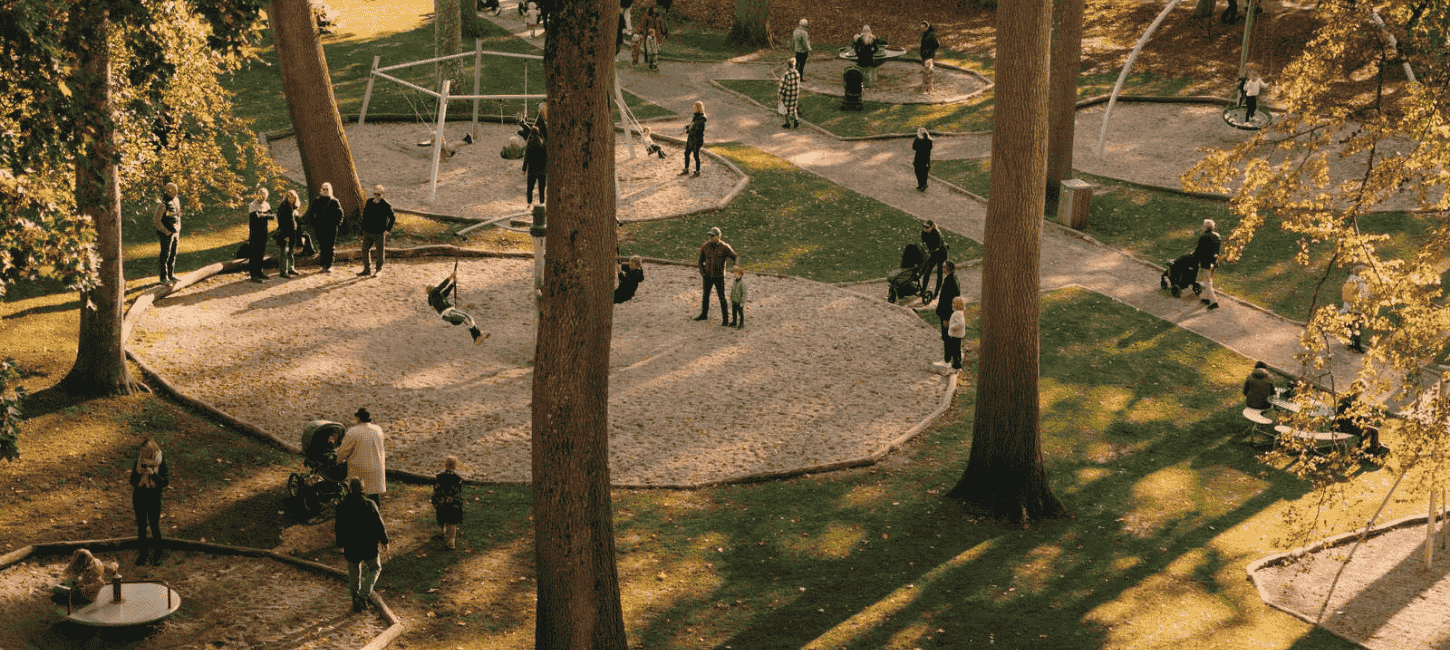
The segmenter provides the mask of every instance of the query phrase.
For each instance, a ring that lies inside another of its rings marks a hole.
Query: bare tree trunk
[[[1084,0],[1055,0],[1052,15],[1053,20],[1048,123],[1047,196],[1054,204],[1062,182],[1072,177],[1073,154],[1075,130],[1075,117],[1081,56],[1081,43],[1083,32]]]
[[[548,232],[534,369],[532,419],[532,483],[538,583],[534,649],[541,650],[627,650],[613,540],[608,447],[608,385],[615,263],[614,135],[610,115],[618,0],[563,0],[556,3],[544,53],[549,121],[548,153]]]
[[[462,46],[462,12],[460,0],[435,0],[435,22],[436,56],[445,56],[460,53]],[[460,57],[442,63],[440,67],[440,77],[436,82],[440,88],[442,79],[451,79],[454,83],[454,88],[461,88],[463,61]],[[471,4],[477,0],[466,0]]]
[[[728,39],[732,44],[751,47],[768,47],[770,39],[768,19],[769,15],[769,0],[736,0],[734,20]]]
[[[360,212],[364,196],[334,94],[327,62],[306,0],[273,0],[267,11],[271,23],[286,97],[300,152],[309,197],[316,197],[323,182],[330,182],[345,214],[351,219]]]
[[[1047,87],[1052,3],[1035,0],[1003,0],[997,11],[997,78],[991,166],[991,193],[985,225],[981,313],[982,334],[973,442],[968,467],[948,496],[1010,520],[1023,521],[1066,514],[1062,505],[1051,491],[1043,465],[1039,399],[1040,334],[1039,329],[1040,239],[1044,198],[1041,190],[1046,175]]]
[[[92,5],[90,9],[96,15],[86,16],[96,24],[93,46],[81,50],[90,55],[83,64],[85,82],[76,90],[95,99],[87,132],[90,146],[84,146],[76,160],[76,180],[75,195],[77,212],[90,218],[97,230],[96,252],[100,259],[98,287],[81,293],[77,356],[74,365],[58,385],[61,390],[75,395],[109,395],[130,393],[132,385],[125,357],[122,325],[125,284],[123,270],[121,198],[116,161],[115,131],[112,122],[112,74],[108,42],[110,27],[103,5]]]

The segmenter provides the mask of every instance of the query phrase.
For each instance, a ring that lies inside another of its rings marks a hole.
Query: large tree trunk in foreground
[[[948,496],[1007,519],[1020,521],[1065,515],[1064,507],[1051,491],[1043,465],[1039,396],[1039,259],[1046,161],[1047,93],[1051,4],[1032,0],[1002,1],[997,12],[997,78],[991,165],[991,191],[985,226],[978,384],[972,447],[968,467]]]
[[[731,43],[751,47],[765,47],[769,45],[769,28],[768,24],[769,8],[769,0],[736,0],[734,19],[728,38]]]
[[[1061,182],[1072,177],[1073,153],[1075,130],[1075,117],[1080,67],[1084,12],[1084,0],[1055,0],[1052,13],[1051,58],[1048,129],[1048,145],[1046,183],[1047,196],[1055,200],[1060,189]]]
[[[609,105],[614,77],[615,28],[619,9],[617,0],[565,0],[555,4],[552,25],[546,37],[544,63],[549,107],[548,168],[548,233],[534,368],[532,416],[532,483],[538,583],[535,642],[536,650],[626,650],[626,644],[614,548],[608,457],[608,387],[615,252],[614,136]]]
[[[100,260],[98,286],[81,293],[77,356],[74,365],[58,385],[61,390],[75,395],[102,395],[125,394],[131,392],[131,381],[125,357],[122,325],[125,284],[123,271],[121,199],[115,156],[115,132],[112,122],[112,76],[108,40],[110,28],[103,7],[91,7],[96,24],[94,45],[84,51],[90,56],[84,63],[85,78],[91,83],[81,84],[77,91],[94,99],[94,107],[87,130],[89,144],[83,146],[76,160],[76,180],[75,195],[77,212],[91,219],[97,231],[96,251]],[[142,227],[151,229],[149,219]]]
[[[337,105],[326,59],[307,0],[273,0],[268,10],[286,98],[300,153],[309,198],[318,196],[322,183],[330,182],[345,214],[352,218],[359,213],[364,200],[363,192]]]

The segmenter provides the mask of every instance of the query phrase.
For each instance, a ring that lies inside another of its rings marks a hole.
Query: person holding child
[[[737,261],[733,268],[734,281],[733,281],[730,295],[731,305],[731,320],[724,325],[744,329],[744,306],[746,301],[747,293],[744,277],[744,271]]]
[[[149,561],[156,566],[161,566],[163,557],[161,546],[162,536],[159,522],[162,505],[162,493],[169,485],[170,476],[168,464],[159,445],[154,438],[147,437],[142,444],[130,474],[129,483],[133,487],[132,500],[137,531],[139,554],[134,564],[141,566]],[[147,535],[148,527],[151,534],[149,541]]]
[[[463,515],[463,480],[456,472],[458,465],[457,456],[449,455],[444,460],[444,471],[436,475],[434,487],[430,501],[435,509],[435,520],[439,527],[439,534],[443,536],[446,548],[453,550],[456,546],[456,534]]]

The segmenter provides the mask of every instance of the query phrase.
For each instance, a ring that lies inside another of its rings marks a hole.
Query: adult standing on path
[[[164,193],[154,214],[153,220],[159,243],[158,273],[160,284],[174,284],[177,280],[174,273],[179,243],[179,234],[181,222],[181,205],[179,199],[179,188],[174,182],[167,182],[162,189]]]
[[[926,192],[928,177],[930,172],[933,141],[928,131],[923,127],[919,127],[915,138],[912,144],[914,155],[913,165],[917,181],[917,191]]]
[[[148,436],[140,448],[137,460],[133,466],[129,481],[133,489],[132,500],[137,530],[139,552],[135,565],[144,565],[149,561],[156,566],[160,566],[163,558],[161,545],[162,537],[159,520],[162,506],[162,494],[169,485],[169,467],[157,442]],[[149,541],[147,535],[148,527],[151,534]]]
[[[348,585],[354,613],[362,612],[370,601],[382,565],[382,552],[388,548],[389,537],[376,504],[362,496],[364,488],[360,480],[356,477],[349,479],[349,494],[337,507],[334,528],[336,546],[342,550],[348,569]]]
[[[265,282],[267,278],[262,267],[265,254],[268,229],[268,223],[273,217],[270,204],[268,200],[269,191],[265,187],[259,188],[253,201],[249,203],[248,212],[249,236],[248,240],[249,252],[249,273],[251,281],[260,283]]]
[[[691,123],[685,129],[686,137],[686,145],[684,151],[684,171],[680,172],[682,176],[689,174],[689,163],[692,153],[695,161],[695,168],[694,177],[698,177],[700,173],[700,152],[703,146],[707,118],[705,114],[703,102],[695,101],[693,107],[694,111]]]
[[[298,243],[296,210],[300,205],[300,200],[295,190],[288,190],[278,207],[276,215],[277,221],[276,237],[279,250],[278,258],[279,276],[285,278],[293,277],[299,275],[295,269],[295,249]]]
[[[384,187],[378,183],[374,188],[373,196],[364,205],[361,221],[362,236],[361,255],[364,266],[358,276],[381,275],[385,261],[385,249],[387,238],[395,224],[396,215],[391,205],[384,197]],[[372,252],[376,249],[376,264],[372,265]]]
[[[526,178],[526,199],[528,208],[532,208],[534,187],[537,183],[539,194],[539,203],[545,203],[545,188],[547,181],[547,152],[543,126],[532,130],[528,137],[522,167],[522,172]],[[543,124],[542,116],[537,124]]]
[[[320,195],[310,202],[304,220],[312,226],[319,256],[318,260],[322,273],[331,273],[338,230],[343,218],[342,204],[333,196],[333,189],[330,182],[323,182],[320,188]]]
[[[724,288],[725,267],[728,260],[738,262],[738,257],[733,248],[721,240],[721,230],[717,227],[712,227],[709,231],[709,239],[701,246],[698,262],[699,271],[702,277],[701,313],[693,320],[700,321],[707,320],[710,304],[710,293],[713,286],[718,297],[722,319],[722,325],[728,325],[730,313],[727,307]]]
[[[359,408],[355,414],[357,424],[346,431],[337,452],[337,461],[347,464],[348,476],[361,480],[364,495],[380,508],[380,494],[386,491],[385,472],[385,454],[382,429],[371,421],[371,416],[367,408]]]
[[[876,80],[876,73],[875,68],[878,43],[869,25],[864,25],[861,33],[856,35],[853,41],[853,46],[856,57],[856,64],[863,72],[863,85],[870,88]]]
[[[945,274],[941,281],[940,291],[937,297],[937,305],[934,311],[940,321],[940,328],[944,354],[944,364],[950,365],[954,357],[952,347],[954,340],[950,335],[950,321],[954,311],[954,302],[961,294],[959,282],[954,272],[956,267],[953,262],[947,261],[943,263]],[[960,339],[954,339],[958,349],[955,357],[960,360]]]
[[[928,92],[932,89],[934,70],[934,59],[937,51],[940,47],[940,43],[933,26],[928,21],[922,21],[921,26],[923,30],[919,47],[919,52],[922,59],[923,70],[922,75],[922,90]]]
[[[791,40],[794,62],[794,66],[801,78],[803,78],[805,65],[809,55],[812,50],[807,29],[808,19],[802,18],[797,26],[793,31]]]
[[[780,104],[784,111],[784,122],[781,127],[788,128],[799,128],[799,100],[801,76],[795,67],[788,62],[784,69],[778,91]]]
[[[1201,268],[1207,271],[1207,277],[1204,283],[1204,291],[1201,301],[1211,310],[1218,308],[1214,279],[1217,263],[1217,258],[1221,248],[1221,237],[1216,228],[1216,222],[1211,219],[1204,219],[1204,231],[1199,236],[1193,255]]]

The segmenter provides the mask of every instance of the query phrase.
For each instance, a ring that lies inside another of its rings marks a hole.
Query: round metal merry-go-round
[[[78,624],[95,627],[123,627],[141,625],[157,622],[175,613],[181,606],[181,597],[169,584],[159,581],[143,581],[139,582],[118,582],[108,585],[99,592],[94,602],[84,604],[69,602],[55,605],[55,611],[60,617]]]

